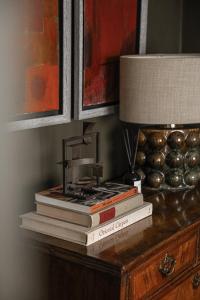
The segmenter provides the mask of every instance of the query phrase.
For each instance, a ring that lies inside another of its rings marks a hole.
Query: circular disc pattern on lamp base
[[[143,186],[155,190],[175,190],[179,189],[192,188],[200,182],[200,128],[184,129],[154,129],[142,129],[139,137],[138,150],[136,158],[136,169],[139,174],[143,174]]]

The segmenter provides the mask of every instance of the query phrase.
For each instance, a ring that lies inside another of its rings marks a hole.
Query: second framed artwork
[[[143,54],[146,50],[146,40],[147,20],[148,0],[75,0],[75,63],[74,86],[74,117],[79,120],[89,118],[111,114],[115,112],[118,104],[119,72],[119,57],[122,55],[129,55],[138,53]]]

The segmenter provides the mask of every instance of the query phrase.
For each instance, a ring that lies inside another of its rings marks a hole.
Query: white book
[[[66,240],[70,241],[87,246],[96,242],[136,222],[151,215],[152,213],[152,204],[145,201],[142,206],[131,211],[119,217],[112,222],[108,222],[103,225],[96,227],[92,229],[66,222],[61,221],[43,216],[36,214],[38,213],[32,212],[28,213],[21,216],[22,222],[22,228],[37,232],[55,237]]]
[[[131,244],[132,242],[133,244],[133,235],[134,237],[134,244],[137,244],[138,241],[140,241],[144,234],[144,230],[152,226],[153,223],[152,216],[149,216],[127,227],[120,231],[116,232],[116,233],[101,240],[96,243],[93,244],[88,247],[87,248],[87,254],[95,255],[93,254],[95,253],[99,253],[100,250],[103,251],[111,247],[113,247],[117,246],[117,250],[118,252],[123,251],[124,246],[124,242],[128,242],[129,239]]]

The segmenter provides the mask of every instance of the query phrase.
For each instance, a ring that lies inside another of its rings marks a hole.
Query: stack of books
[[[78,192],[71,187],[67,196],[62,195],[62,187],[60,186],[35,194],[36,206],[36,212],[27,213],[21,216],[22,222],[21,227],[30,230],[59,238],[87,246],[96,242],[152,214],[152,204],[143,201],[143,195],[137,192],[137,188],[118,183],[108,182],[89,189],[85,188],[80,188]]]

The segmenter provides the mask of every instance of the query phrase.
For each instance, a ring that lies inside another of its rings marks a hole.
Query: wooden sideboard
[[[50,256],[49,275],[49,300],[139,300],[143,299],[178,300],[200,300],[200,251],[199,247],[200,211],[200,189],[177,192],[163,192],[145,195],[145,199],[152,202],[154,207],[153,216],[145,219],[103,240],[88,247],[84,247],[53,238],[37,234],[28,235],[36,246]]]

